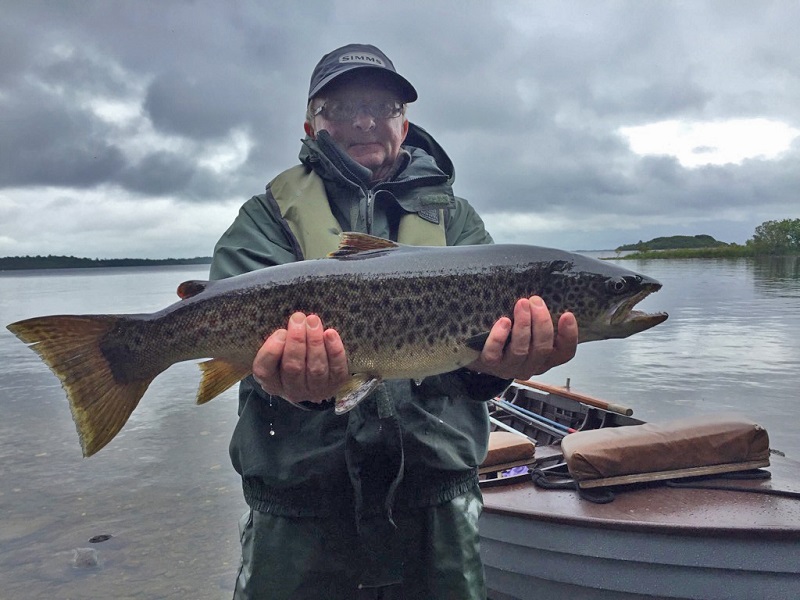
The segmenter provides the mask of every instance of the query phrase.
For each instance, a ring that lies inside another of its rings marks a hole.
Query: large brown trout
[[[343,233],[340,249],[329,257],[267,268],[224,280],[182,282],[177,291],[182,300],[153,314],[45,316],[9,324],[7,328],[36,351],[61,381],[66,392],[85,457],[94,454],[118,434],[153,379],[172,364],[191,359],[212,358],[199,364],[203,372],[196,402],[204,404],[249,374],[256,352],[270,333],[285,326],[293,311],[317,314],[326,326],[338,330],[346,348],[352,379],[336,396],[336,411],[342,414],[354,406],[383,379],[420,378],[461,368],[476,359],[494,322],[503,315],[511,316],[516,299],[540,294],[556,321],[565,310],[576,314],[581,342],[630,336],[666,320],[665,313],[647,314],[632,310],[636,303],[662,286],[652,279],[601,261],[559,250],[521,245],[490,245],[447,247],[408,247],[368,235]]]

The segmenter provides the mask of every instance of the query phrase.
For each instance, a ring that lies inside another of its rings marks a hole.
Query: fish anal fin
[[[202,293],[208,286],[210,282],[208,281],[194,280],[191,280],[180,283],[177,289],[177,295],[182,299],[187,299]]]
[[[117,380],[107,359],[101,349],[101,343],[107,340],[123,317],[108,315],[94,315],[62,316],[56,315],[29,319],[11,324],[6,327],[36,352],[59,379],[67,395],[72,416],[76,426],[84,457],[91,456],[110,442],[125,424],[155,375],[124,381]]]
[[[354,408],[368,395],[378,386],[381,380],[377,378],[361,374],[356,374],[338,390],[335,400],[335,413],[338,415],[345,414]]]
[[[335,251],[328,254],[330,258],[340,258],[355,255],[364,252],[378,250],[386,250],[400,247],[400,244],[387,239],[356,232],[344,232],[340,234],[339,248]]]
[[[200,385],[198,389],[196,401],[198,405],[206,403],[225,391],[232,386],[251,373],[250,367],[243,367],[226,361],[221,359],[212,359],[198,364],[202,372],[202,377]]]

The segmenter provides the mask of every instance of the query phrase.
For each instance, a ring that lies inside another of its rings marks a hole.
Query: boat
[[[573,600],[629,600],[640,598],[724,600],[800,599],[800,462],[769,449],[769,466],[753,472],[762,476],[754,479],[679,479],[690,488],[658,481],[617,486],[612,501],[600,504],[586,500],[575,481],[563,490],[538,487],[533,479],[550,473],[568,477],[560,444],[567,432],[643,425],[626,409],[564,387],[518,381],[490,404],[494,436],[526,436],[536,447],[528,456],[506,456],[500,464],[485,464],[480,472],[484,509],[480,522],[481,550],[490,600],[521,600],[564,597]]]

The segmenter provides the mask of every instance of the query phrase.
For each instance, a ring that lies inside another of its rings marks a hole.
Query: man
[[[489,429],[486,400],[501,392],[512,378],[536,375],[573,357],[577,342],[577,323],[571,314],[562,315],[555,336],[550,315],[540,298],[521,298],[514,307],[513,320],[504,316],[493,326],[480,357],[467,368],[420,381],[387,381],[348,414],[335,416],[330,399],[348,378],[346,340],[324,325],[317,315],[293,314],[284,328],[269,335],[253,362],[253,374],[240,385],[239,419],[230,447],[232,462],[242,476],[244,495],[250,509],[240,524],[243,558],[234,598],[317,599],[385,598],[483,600],[485,594],[476,527],[482,504],[475,470],[485,456]],[[449,158],[429,134],[405,119],[406,106],[417,99],[416,89],[396,71],[390,59],[374,46],[347,45],[324,56],[312,74],[300,164],[272,179],[265,193],[249,200],[216,247],[210,275],[220,278],[278,264],[322,256],[336,248],[339,231],[360,231],[411,244],[452,245],[493,243],[472,206],[452,193],[453,168]]]

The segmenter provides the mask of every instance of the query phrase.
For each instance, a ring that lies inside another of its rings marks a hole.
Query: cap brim
[[[401,95],[401,101],[408,103],[416,101],[418,97],[416,90],[410,82],[397,73],[384,68],[367,65],[353,65],[333,73],[319,82],[310,90],[308,99],[310,100],[320,93],[329,84],[342,76],[358,70],[371,70],[393,81],[398,87],[398,91]]]

